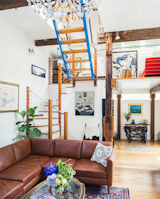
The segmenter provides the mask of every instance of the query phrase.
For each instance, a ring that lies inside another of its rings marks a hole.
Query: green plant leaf
[[[31,126],[29,125],[23,125],[17,129],[21,132],[23,132]]]
[[[34,120],[31,118],[27,120],[26,123],[32,122]]]
[[[58,170],[59,168],[60,170],[60,168],[62,164],[62,160],[60,158],[57,163]]]
[[[30,136],[22,136],[24,139],[31,138]]]
[[[21,123],[25,121],[20,121],[15,124],[17,125]]]
[[[35,132],[33,130],[29,129],[27,131],[30,136],[33,137],[35,136]]]
[[[23,118],[26,116],[26,111],[23,111],[20,113]]]
[[[27,115],[32,116],[34,115],[35,111],[33,108],[29,108],[28,111]]]
[[[13,141],[20,137],[23,137],[20,135],[16,137],[13,139]]]
[[[33,115],[32,117],[45,116],[42,114],[38,115]]]
[[[41,135],[41,131],[39,129],[35,128],[33,128],[33,133],[34,131],[35,136],[39,137]]]

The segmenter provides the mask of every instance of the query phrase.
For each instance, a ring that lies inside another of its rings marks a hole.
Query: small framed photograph
[[[143,104],[129,104],[128,107],[128,112],[132,115],[143,115]]]
[[[36,65],[31,65],[31,74],[45,78],[46,74],[46,70],[42,68],[35,66]]]
[[[19,86],[20,85],[16,84],[5,82],[0,81],[0,112],[14,112],[19,110]]]

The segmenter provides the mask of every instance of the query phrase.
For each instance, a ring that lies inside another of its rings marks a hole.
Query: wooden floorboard
[[[115,165],[115,169],[113,186],[124,187],[128,187],[130,191],[130,198],[133,199],[160,199],[160,142],[149,142],[148,140],[147,144],[141,143],[143,142],[136,141],[129,143],[126,141],[120,140],[122,141],[117,141],[118,146],[119,144],[120,149],[118,149],[115,145],[116,152]],[[124,145],[131,145],[150,146],[150,147],[152,151],[138,151],[124,150]]]

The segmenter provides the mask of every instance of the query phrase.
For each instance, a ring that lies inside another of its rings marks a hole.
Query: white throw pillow
[[[101,164],[105,167],[107,167],[107,160],[110,156],[112,151],[112,147],[106,146],[98,142],[93,155],[92,154],[91,160]]]

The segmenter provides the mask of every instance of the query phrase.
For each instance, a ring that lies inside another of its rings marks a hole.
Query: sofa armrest
[[[107,163],[107,178],[108,186],[112,186],[113,181],[114,169],[114,165],[115,153],[115,149],[113,148],[111,156],[108,158]]]

